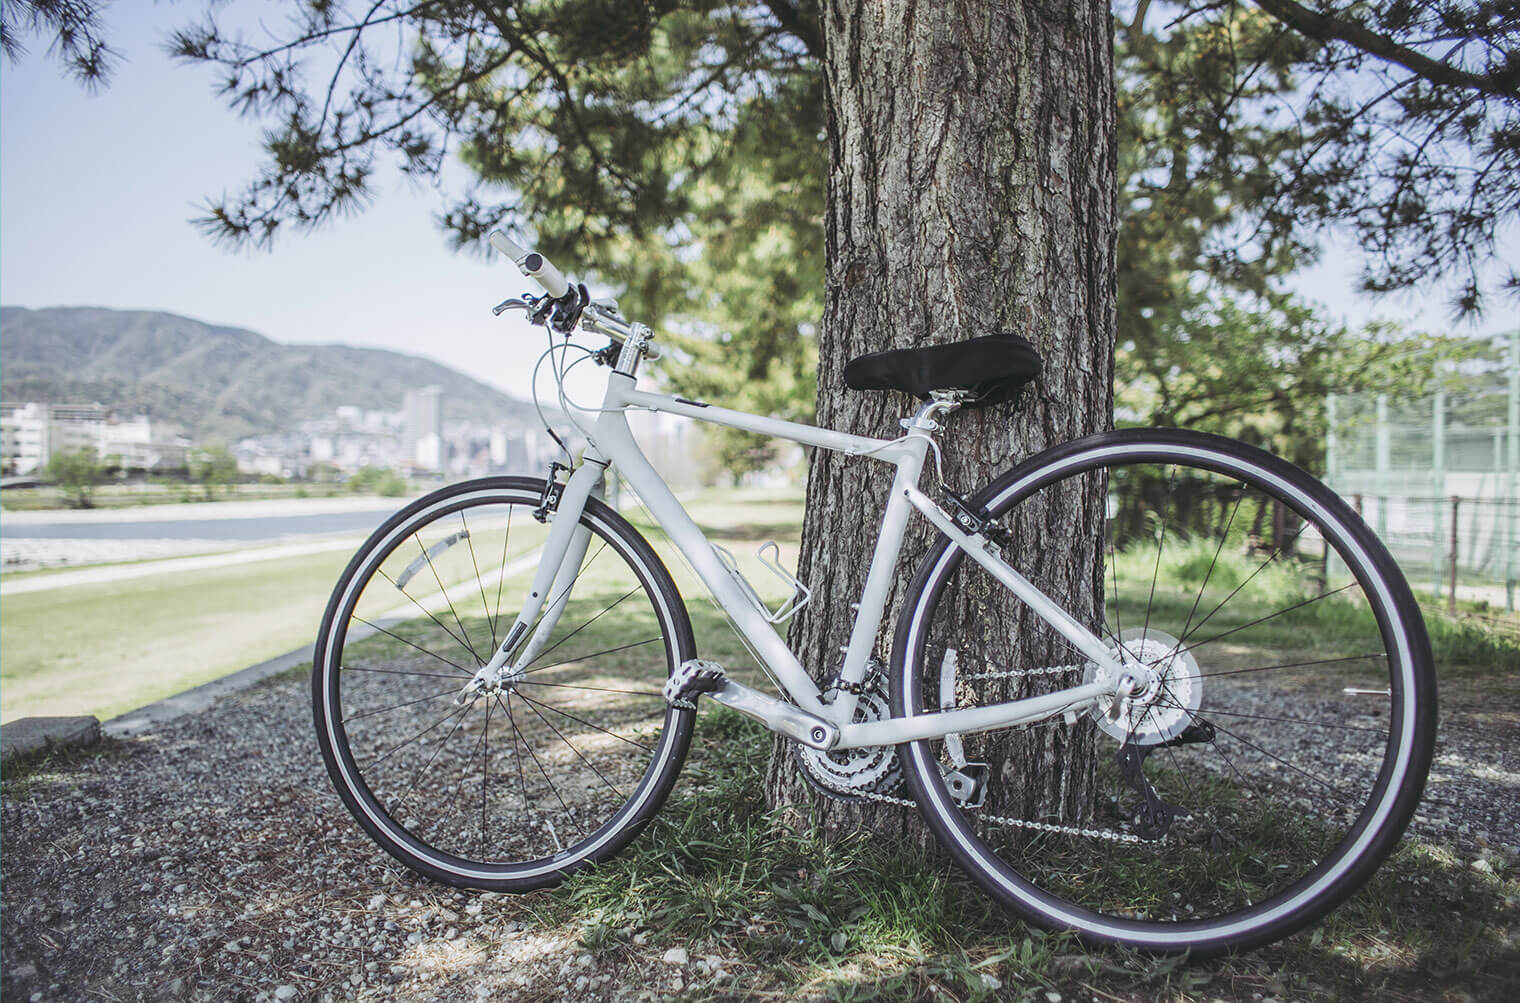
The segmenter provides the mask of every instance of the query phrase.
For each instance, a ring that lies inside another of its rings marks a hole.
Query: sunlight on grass
[[[1520,884],[1513,877],[1479,874],[1452,855],[1408,839],[1367,886],[1326,920],[1276,946],[1202,964],[1084,946],[1068,936],[1032,929],[995,906],[941,854],[863,833],[828,838],[810,826],[797,829],[765,809],[762,792],[769,737],[757,726],[719,707],[704,709],[690,765],[663,815],[620,857],[570,880],[541,911],[543,921],[580,928],[582,945],[597,955],[626,950],[632,931],[647,931],[655,944],[723,945],[746,971],[746,992],[791,999],[813,994],[832,1000],[923,999],[1042,999],[1048,990],[1073,998],[1166,999],[1334,998],[1393,998],[1431,989],[1491,999],[1505,977],[1507,932],[1520,924]],[[1279,829],[1265,845],[1316,838],[1312,825],[1263,812],[1263,825]],[[1107,879],[1123,882],[1122,864]]]
[[[22,594],[5,598],[0,627],[0,647],[3,651],[0,697],[3,720],[32,715],[93,715],[105,719],[312,642],[328,592],[348,559],[341,551],[287,559]]]

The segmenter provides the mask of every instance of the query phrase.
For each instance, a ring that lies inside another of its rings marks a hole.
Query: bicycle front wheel
[[[484,691],[466,685],[502,641],[529,589],[549,527],[533,517],[545,491],[543,480],[492,477],[451,486],[419,499],[383,524],[357,553],[333,592],[316,645],[313,684],[315,723],[328,772],[347,807],[380,846],[413,869],[453,885],[519,892],[556,883],[580,866],[609,857],[630,841],[666,799],[687,753],[694,714],[667,706],[661,690],[672,669],[695,654],[690,623],[668,572],[645,540],[619,514],[593,498],[579,520],[590,539],[567,596],[550,596],[545,611],[564,598],[563,611],[533,658],[510,683]]]
[[[1135,430],[1097,435],[1044,452],[995,481],[974,500],[1006,531],[1004,560],[1089,627],[1145,686],[1127,700],[1110,700],[1031,726],[908,744],[900,750],[908,783],[930,826],[952,855],[990,894],[1029,920],[1097,941],[1207,956],[1279,939],[1324,914],[1363,882],[1390,851],[1415,809],[1431,758],[1435,725],[1435,686],[1429,645],[1418,608],[1391,558],[1367,527],[1334,493],[1295,466],[1232,440],[1181,431]],[[893,700],[898,715],[986,705],[1102,679],[1106,674],[951,543],[943,539],[927,556],[908,593],[894,651]],[[1075,564],[1069,548],[1038,545],[1058,534],[1077,534]]]

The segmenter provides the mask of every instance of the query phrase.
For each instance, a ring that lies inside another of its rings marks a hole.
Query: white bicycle
[[[1356,514],[1325,486],[1289,463],[1235,441],[1186,431],[1130,430],[1091,435],[1027,458],[968,498],[940,486],[941,503],[919,486],[947,414],[1012,399],[1041,366],[1030,343],[1010,334],[861,357],[845,370],[852,387],[906,391],[922,399],[896,439],[877,439],[762,417],[637,388],[639,361],[652,352],[650,330],[589,299],[544,259],[493,233],[492,241],[546,290],[502,303],[547,327],[556,375],[573,352],[609,367],[605,396],[587,415],[585,455],[566,478],[491,477],[443,487],[396,512],[356,553],[333,592],[316,641],[312,696],[322,753],[339,794],[367,833],[408,867],[452,885],[517,892],[553,884],[625,847],[661,807],[685,761],[701,694],[760,721],[795,744],[805,777],[830,796],[915,805],[944,847],[988,893],[1026,919],[1096,941],[1202,955],[1260,945],[1304,926],[1350,895],[1391,851],[1419,800],[1432,754],[1436,715],[1432,656],[1419,610],[1392,559]],[[773,626],[807,599],[806,587],[778,569],[795,593],[782,609],[768,609],[728,556],[706,538],[636,445],[625,415],[630,408],[664,412],[882,461],[894,468],[879,536],[842,663],[820,687]],[[779,698],[744,685],[698,655],[686,607],[658,553],[601,495],[615,465],[781,689]],[[873,657],[907,522],[915,510],[939,532],[907,590],[887,665]],[[1077,562],[1029,542],[1058,534],[1093,544]],[[574,347],[572,331],[610,337],[599,351]]]

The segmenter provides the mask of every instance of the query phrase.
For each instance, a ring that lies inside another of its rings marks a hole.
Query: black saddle
[[[1016,334],[1003,332],[957,343],[870,353],[848,361],[843,372],[845,385],[858,390],[898,390],[927,400],[933,391],[960,390],[973,394],[962,406],[977,408],[1017,401],[1022,387],[1040,374],[1042,365],[1038,352],[1028,340]]]

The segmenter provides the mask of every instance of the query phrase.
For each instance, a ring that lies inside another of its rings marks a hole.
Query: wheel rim
[[[593,532],[561,618],[520,675],[485,692],[465,688],[509,628],[535,569],[548,527],[531,518],[538,494],[498,490],[459,494],[418,510],[379,537],[336,594],[324,641],[320,721],[340,791],[362,824],[392,853],[463,883],[554,877],[583,859],[599,859],[624,842],[630,822],[652,810],[670,786],[689,730],[666,705],[660,689],[677,658],[680,631],[671,602],[656,587],[655,561],[588,509],[583,521]]]
[[[940,743],[918,743],[909,752],[944,839],[994,895],[1047,924],[1079,929],[1090,936],[1183,950],[1209,937],[1222,944],[1269,939],[1320,914],[1357,884],[1384,855],[1406,820],[1425,767],[1414,734],[1415,661],[1392,588],[1379,579],[1372,547],[1339,524],[1332,501],[1299,491],[1276,465],[1219,457],[1207,449],[1135,445],[1075,452],[1010,484],[992,500],[993,510],[1012,509],[1001,521],[1017,535],[1070,504],[1086,480],[1102,479],[1104,552],[1101,556],[1106,642],[1149,630],[1182,640],[1182,647],[1133,661],[1163,666],[1180,654],[1197,663],[1195,691],[1174,699],[1164,685],[1155,708],[1198,725],[1215,729],[1212,741],[1167,742],[1169,728],[1154,728],[1139,768],[1159,798],[1181,809],[1162,839],[1131,842],[1139,830],[1133,811],[1148,800],[1118,761],[1114,721],[1047,724],[1041,750],[1085,748],[1089,774],[1062,781],[1089,784],[1090,792],[1035,812],[1030,790],[1001,797],[990,787],[987,807],[960,811],[939,778],[944,758]],[[905,645],[910,713],[935,707],[943,681],[931,677],[961,626],[950,595],[985,574],[947,550],[931,573]],[[1289,511],[1273,521],[1279,535],[1254,557],[1245,551],[1240,512],[1255,525],[1257,501],[1275,496]],[[1051,642],[1041,668],[1062,663],[1050,653],[1063,648],[1072,676],[1003,678],[982,685],[1052,688],[1093,672],[1062,640]],[[1339,557],[1325,582],[1304,589],[1305,542],[1316,535]],[[1011,563],[1048,591],[1060,589],[1055,577],[1011,547]],[[966,735],[968,758],[998,755],[997,739]],[[957,705],[1007,692],[971,692],[958,682]],[[1080,836],[1013,824],[1021,820],[1080,829]],[[1180,478],[1175,462],[1207,465]],[[1134,503],[1160,483],[1156,504]],[[1117,464],[1129,478],[1106,476]]]

